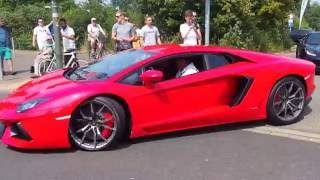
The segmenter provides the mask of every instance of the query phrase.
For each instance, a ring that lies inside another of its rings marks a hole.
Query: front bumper
[[[69,138],[68,131],[69,122],[69,118],[59,119],[57,115],[49,112],[50,113],[39,113],[42,115],[36,116],[30,116],[26,115],[25,118],[10,117],[9,116],[5,117],[4,114],[0,113],[0,140],[3,144],[14,147],[24,149],[51,149],[66,148],[70,148]]]

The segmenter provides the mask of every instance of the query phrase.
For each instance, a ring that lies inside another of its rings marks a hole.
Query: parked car
[[[299,58],[307,60],[313,62],[316,66],[318,71],[320,67],[320,32],[311,32],[304,36],[298,44],[297,47],[296,53],[296,57]]]
[[[3,144],[24,149],[45,149],[68,148],[73,144],[81,149],[90,150],[108,149],[125,137],[133,138],[175,131],[230,123],[265,119],[272,124],[283,125],[295,123],[303,118],[306,104],[311,100],[311,96],[315,89],[314,78],[315,65],[311,62],[268,54],[229,48],[205,46],[195,46],[161,45],[129,50],[105,57],[105,59],[89,66],[75,69],[66,69],[47,74],[37,79],[29,81],[0,101],[0,138]],[[192,74],[176,77],[180,71],[177,65],[187,61],[196,69]]]
[[[312,29],[295,29],[291,31],[289,35],[292,40],[297,44],[299,44],[302,39],[308,34],[314,32]]]

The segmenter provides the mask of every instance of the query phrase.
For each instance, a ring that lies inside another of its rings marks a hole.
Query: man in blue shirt
[[[3,70],[4,66],[3,61],[4,61],[8,64],[9,70],[9,74],[13,74],[13,67],[12,63],[11,44],[11,33],[9,29],[5,24],[4,18],[0,17],[0,60],[1,64],[0,71],[0,80],[4,79],[3,78]]]

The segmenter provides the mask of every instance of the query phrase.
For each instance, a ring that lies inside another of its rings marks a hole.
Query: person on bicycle
[[[44,44],[43,43],[43,47],[39,53],[36,57],[34,61],[34,75],[30,77],[33,78],[37,78],[41,76],[40,72],[39,65],[42,60],[49,59],[51,58],[53,54],[54,46],[53,40],[51,35],[48,35]]]
[[[59,20],[59,24],[61,28],[61,34],[63,42],[63,47],[64,53],[75,53],[76,48],[75,39],[75,34],[74,29],[67,25],[66,19],[62,18]],[[68,61],[71,57],[71,55],[64,55],[64,65],[66,65]]]
[[[133,48],[132,47],[132,41],[135,39],[134,32],[133,24],[125,21],[123,12],[118,12],[116,13],[117,23],[114,24],[112,28],[112,38],[115,42],[115,49],[117,52],[125,50]]]
[[[96,47],[96,43],[97,45],[98,46],[102,46],[102,42],[101,44],[99,37],[104,36],[105,38],[106,34],[99,24],[96,23],[96,18],[92,17],[94,18],[91,18],[91,25],[90,23],[87,27],[88,35],[88,41],[90,41],[90,48],[91,54],[95,54],[95,49],[97,48],[101,48],[103,47]]]

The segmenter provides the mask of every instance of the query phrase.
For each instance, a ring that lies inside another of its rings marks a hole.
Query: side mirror
[[[157,70],[148,70],[144,72],[140,75],[140,77],[145,85],[147,86],[151,86],[155,83],[163,80],[163,73],[161,71]]]

